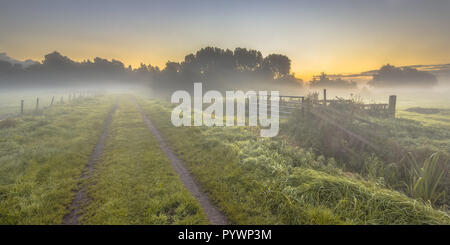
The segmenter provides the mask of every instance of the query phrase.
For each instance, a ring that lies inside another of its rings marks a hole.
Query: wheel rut
[[[146,115],[142,108],[133,97],[133,101],[138,108],[145,123],[148,128],[151,132],[157,139],[163,152],[164,152],[169,159],[172,166],[179,176],[181,180],[184,185],[191,193],[195,197],[202,207],[210,223],[214,225],[225,225],[229,223],[225,215],[222,214],[213,204],[204,192],[202,192],[199,186],[191,175],[188,169],[184,165],[182,161],[181,161],[167,144],[164,138],[160,132],[156,128],[150,119]]]
[[[81,181],[78,184],[78,189],[68,209],[70,212],[63,217],[62,224],[65,225],[79,225],[79,220],[82,214],[82,205],[87,201],[87,197],[86,192],[88,186],[82,183],[82,181],[90,177],[94,169],[95,165],[99,160],[104,147],[107,136],[108,130],[110,126],[112,119],[113,115],[117,109],[119,104],[118,100],[108,114],[105,123],[102,133],[90,157],[87,165],[81,175],[80,178]]]

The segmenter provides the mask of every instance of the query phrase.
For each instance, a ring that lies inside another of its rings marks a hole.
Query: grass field
[[[86,197],[81,201],[79,224],[206,224],[210,223],[204,212],[204,207],[183,183],[171,165],[171,161],[160,148],[160,143],[147,127],[131,95],[107,95],[79,99],[45,108],[37,113],[30,113],[4,120],[0,124],[0,224],[61,224],[65,216],[70,212],[76,193],[86,187]],[[450,217],[445,210],[419,198],[397,189],[385,182],[381,182],[376,157],[368,165],[365,154],[361,162],[352,162],[370,168],[366,171],[351,171],[346,167],[350,163],[321,152],[326,148],[304,147],[285,135],[273,138],[259,138],[259,129],[250,127],[174,127],[170,121],[171,103],[137,97],[137,102],[166,140],[168,145],[182,161],[207,197],[227,218],[230,224],[450,224]],[[411,147],[417,142],[425,143],[428,135],[437,135],[429,141],[435,149],[444,149],[448,144],[441,127],[430,129],[418,123],[399,120],[397,124],[387,123],[383,127],[397,132],[392,137],[402,138],[399,144]],[[96,160],[93,169],[87,170],[92,152],[105,128],[105,120],[119,97],[120,101],[112,117],[100,158]],[[403,134],[409,130],[418,132],[410,141]],[[87,179],[81,177],[86,171],[91,171]],[[310,130],[313,137],[319,137]],[[289,125],[289,120],[282,124]]]
[[[183,186],[177,175],[170,165],[169,161],[160,148],[156,139],[146,127],[136,106],[131,102],[130,98],[125,96],[121,98],[119,107],[113,118],[105,151],[95,173],[89,181],[88,193],[90,200],[83,218],[83,223],[90,224],[208,224],[208,222],[200,206],[197,202]]]
[[[404,118],[414,120],[421,122],[424,126],[428,126],[445,127],[450,128],[450,110],[443,110],[440,112],[436,114],[423,114],[401,110],[397,113],[397,114],[399,118]]]
[[[99,98],[91,98],[64,105],[57,105],[44,111],[37,115],[27,115],[13,119],[14,127],[5,127],[0,129],[0,224],[60,224],[73,195],[72,190],[76,189],[78,179],[87,162],[90,154],[95,145],[103,127],[105,117],[113,102],[114,97],[103,97]]]
[[[212,128],[202,127],[174,128],[170,123],[168,115],[170,111],[168,105],[157,101],[148,101],[144,107],[177,152],[207,191],[211,198],[216,201],[233,223],[240,224],[408,224],[428,224],[449,223],[449,217],[443,212],[437,211],[427,205],[409,198],[403,194],[380,187],[374,183],[345,176],[336,165],[333,159],[315,155],[312,151],[296,148],[281,140],[259,138],[255,132],[249,128]]]
[[[323,155],[327,158],[333,158],[337,161],[337,165],[344,171],[357,175],[364,179],[371,180],[425,202],[429,202],[436,207],[447,210],[449,205],[449,197],[450,176],[448,172],[450,165],[450,133],[448,126],[435,123],[426,123],[423,116],[416,115],[416,119],[408,119],[401,113],[395,118],[384,118],[361,115],[353,116],[345,111],[321,107],[320,106],[306,116],[301,113],[294,114],[282,127],[282,135],[295,145],[305,148],[310,148],[314,153]],[[362,120],[360,116],[366,116]]]
[[[17,115],[21,113],[21,100],[25,101],[24,102],[24,113],[30,113],[35,112],[37,99],[39,98],[39,108],[42,109],[50,106],[52,99],[54,99],[54,104],[58,104],[61,103],[61,97],[63,102],[67,102],[70,93],[71,97],[73,93],[58,91],[12,91],[10,92],[0,92],[0,119],[9,116],[13,116]]]

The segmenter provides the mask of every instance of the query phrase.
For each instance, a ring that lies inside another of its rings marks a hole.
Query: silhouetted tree
[[[55,51],[54,52],[49,54],[45,55],[45,58],[42,63],[45,66],[51,68],[59,69],[63,68],[67,68],[75,65],[75,62],[65,56],[63,56],[59,53]]]
[[[6,61],[1,61],[0,59],[0,73],[5,73],[9,72],[13,69],[13,65],[10,63]]]
[[[264,59],[260,51],[242,48],[237,48],[233,51],[229,49],[222,49],[215,47],[205,47],[194,53],[186,55],[182,63],[168,61],[161,71],[159,67],[143,64],[134,70],[130,66],[126,67],[122,62],[114,59],[109,60],[98,57],[80,62],[75,61],[55,51],[46,55],[42,63],[34,63],[24,69],[20,64],[16,65],[4,61],[0,62],[0,76],[9,83],[32,83],[36,85],[41,84],[69,84],[80,85],[87,82],[89,84],[102,82],[106,84],[113,82],[135,82],[141,84],[146,83],[154,88],[169,92],[173,90],[192,88],[192,82],[203,82],[206,88],[223,90],[239,88],[258,89],[278,89],[282,87],[297,87],[301,85],[301,81],[290,74],[290,66],[291,62],[287,56],[276,54],[271,54]],[[5,79],[5,74],[8,74],[8,79]],[[10,58],[5,55],[5,59]]]
[[[420,71],[414,68],[405,67],[403,68],[396,67],[388,64],[383,66],[373,75],[373,79],[368,83],[375,87],[386,87],[409,86],[414,86],[425,87],[432,86],[437,84],[437,79],[434,75],[429,72],[424,71]]]
[[[263,62],[263,58],[261,52],[254,50],[248,50],[244,48],[236,48],[234,52],[234,55],[236,63],[236,67],[240,70],[255,71],[261,68]]]
[[[341,78],[331,79],[323,72],[318,77],[314,76],[312,81],[310,81],[310,87],[319,88],[328,88],[347,89],[352,89],[357,88],[357,83],[353,81],[348,81]]]
[[[291,62],[289,58],[287,56],[279,54],[272,54],[263,59],[263,70],[267,72],[270,72],[273,78],[275,79],[282,78],[288,75],[289,75],[291,67]]]

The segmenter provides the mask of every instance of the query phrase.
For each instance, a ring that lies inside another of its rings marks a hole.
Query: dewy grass
[[[417,198],[421,198],[422,200],[426,200],[433,204],[442,196],[445,195],[445,188],[443,188],[439,185],[444,176],[448,173],[448,162],[442,163],[440,165],[439,158],[439,153],[434,153],[422,163],[418,162],[415,157],[411,152],[408,156],[408,162],[410,166],[407,169],[407,180],[405,184],[407,186],[407,190],[410,195]]]
[[[340,112],[332,119],[327,110],[319,107],[316,114],[309,115],[295,114],[290,117],[288,122],[282,125],[282,135],[301,147],[312,147],[315,153],[335,158],[340,166],[346,171],[359,174],[372,180],[407,194],[415,198],[421,198],[426,202],[430,201],[434,206],[446,210],[449,204],[448,189],[450,181],[450,176],[445,168],[438,168],[442,176],[437,183],[437,189],[443,190],[444,194],[434,195],[416,195],[411,191],[409,167],[413,166],[405,160],[409,151],[415,154],[418,161],[422,163],[432,154],[436,152],[440,153],[439,165],[448,165],[450,144],[450,132],[446,126],[425,126],[420,122],[412,120],[399,118],[380,118],[368,116],[362,120],[357,117],[347,116]],[[346,130],[340,130],[335,125],[336,120]]]
[[[48,108],[38,115],[26,115],[15,119],[15,127],[11,127],[0,129],[0,224],[60,224],[73,197],[81,173],[85,166],[103,128],[105,118],[113,103],[113,97],[97,97],[95,98],[88,98]]]
[[[423,114],[401,110],[398,111],[397,116],[399,118],[403,118],[410,119],[421,122],[422,123],[426,126],[445,127],[450,127],[450,114],[448,109],[443,112],[441,112],[437,114]]]
[[[7,116],[12,116],[19,115],[21,111],[21,100],[25,101],[24,102],[24,113],[34,113],[36,108],[36,101],[39,97],[39,108],[40,110],[48,108],[50,105],[53,98],[54,102],[54,105],[60,103],[62,97],[64,103],[68,103],[69,93],[58,92],[56,91],[51,92],[37,91],[7,91],[9,92],[0,91],[0,119]]]
[[[224,128],[204,127],[173,127],[170,122],[170,105],[161,102],[140,100],[144,108],[159,129],[205,190],[234,224],[450,224],[450,217],[445,213],[434,209],[429,205],[412,199],[398,192],[387,189],[374,183],[347,176],[337,167],[334,160],[315,155],[312,151],[293,147],[279,139],[260,139],[251,128],[245,127]]]
[[[171,166],[169,160],[162,151],[157,140],[146,127],[138,109],[129,99],[122,97],[119,107],[114,116],[101,161],[97,163],[95,172],[88,182],[88,202],[81,222],[85,224],[207,224],[207,219],[200,206],[193,196],[185,189],[177,175]]]
[[[141,105],[191,172],[206,193],[234,224],[450,224],[449,216],[425,203],[388,189],[376,182],[363,180],[356,175],[342,172],[333,159],[314,154],[312,150],[297,148],[280,138],[263,139],[259,137],[257,129],[246,127],[173,127],[170,122],[170,106],[161,102],[141,100]],[[14,125],[0,128],[0,224],[60,224],[79,186],[80,176],[85,167],[103,129],[106,116],[115,101],[115,97],[106,96],[79,100],[48,108],[38,115],[30,115],[14,118]],[[81,183],[88,186],[81,223],[88,224],[203,224],[208,223],[198,203],[182,185],[155,138],[146,127],[137,109],[129,100],[123,98],[121,106],[114,116],[101,161],[96,163],[96,169],[88,180]]]

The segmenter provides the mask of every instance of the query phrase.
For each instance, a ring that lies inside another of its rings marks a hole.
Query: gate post
[[[389,96],[389,102],[388,113],[389,117],[395,118],[396,108],[396,95],[393,95]]]

